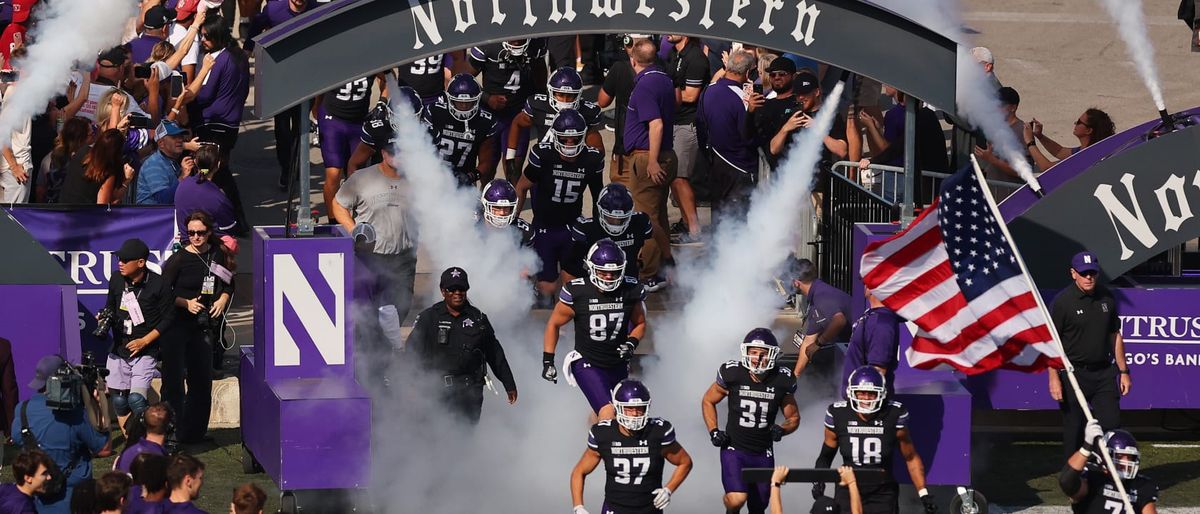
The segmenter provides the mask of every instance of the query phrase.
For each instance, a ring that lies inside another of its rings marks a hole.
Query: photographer
[[[36,514],[34,496],[44,494],[50,478],[50,470],[55,464],[45,453],[39,450],[22,451],[11,463],[15,483],[0,485],[0,513],[7,514]]]
[[[233,258],[215,234],[212,218],[202,210],[189,214],[185,221],[187,246],[172,255],[164,266],[163,279],[174,289],[175,321],[167,332],[163,346],[163,374],[162,397],[179,416],[178,439],[182,444],[200,442],[206,434],[211,407],[212,369],[214,345],[220,344],[224,316],[233,292]],[[185,375],[187,380],[186,400],[183,387]]]
[[[160,351],[159,340],[174,320],[175,314],[172,304],[174,296],[169,286],[160,275],[147,269],[149,247],[139,239],[128,239],[116,253],[121,280],[110,280],[106,306],[97,316],[98,323],[97,334],[104,337],[111,330],[113,341],[105,364],[109,374],[106,381],[119,423],[123,430],[130,414],[140,415],[148,406],[147,394],[155,377]]]
[[[36,446],[49,455],[63,478],[57,480],[62,487],[51,487],[47,494],[37,498],[37,511],[41,514],[68,514],[69,500],[75,486],[92,475],[92,456],[108,453],[109,433],[97,431],[86,419],[84,402],[96,405],[101,401],[94,389],[89,396],[76,388],[59,388],[58,385],[70,385],[71,380],[64,379],[74,373],[77,380],[80,369],[72,367],[56,354],[40,358],[36,367],[34,380],[29,383],[29,388],[39,392],[18,406],[12,429],[14,443],[18,445]],[[48,403],[47,383],[54,381],[54,393],[74,391],[78,395],[69,401],[61,395],[55,394],[53,410]]]

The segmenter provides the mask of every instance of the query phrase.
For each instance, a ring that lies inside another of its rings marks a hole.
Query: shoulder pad
[[[513,223],[521,229],[524,230],[529,229],[530,227],[529,223],[525,220],[521,218],[516,218]]]
[[[727,361],[722,365],[722,369],[734,367],[738,367],[741,365],[739,361],[731,359]]]
[[[889,400],[888,403],[891,407],[898,408],[903,408],[903,404],[901,402],[893,400]]]
[[[587,145],[583,145],[584,151],[591,154],[598,155],[603,155],[603,153],[598,149]]]
[[[582,107],[591,109],[592,108],[599,108],[598,104],[594,102],[586,100],[582,100],[580,103]]]
[[[584,225],[589,224],[592,220],[592,218],[585,216],[580,216],[576,218],[575,223],[578,225]]]
[[[648,424],[651,424],[664,427],[668,427],[671,425],[670,422],[663,418],[657,417],[650,417],[647,421]]]
[[[548,95],[545,93],[535,93],[531,99],[531,100],[538,101],[543,101],[548,102]]]
[[[844,408],[848,407],[848,402],[844,400],[842,401],[838,401],[833,403],[832,406],[834,408]]]
[[[612,424],[613,419],[604,419],[604,420],[597,421],[596,426],[610,427]]]

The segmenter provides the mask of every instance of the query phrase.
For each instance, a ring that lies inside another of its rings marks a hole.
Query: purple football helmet
[[[751,330],[745,337],[741,345],[741,362],[751,373],[762,374],[774,368],[776,359],[780,351],[777,339],[770,329],[760,327]],[[752,357],[751,350],[756,348],[765,350],[766,354],[757,359],[757,364]]]
[[[582,150],[584,145],[584,140],[587,130],[586,122],[581,114],[573,109],[564,109],[558,113],[551,127],[554,147],[561,155],[568,158],[577,156]],[[567,144],[564,138],[578,138],[571,144]]]
[[[605,238],[593,244],[586,257],[586,264],[590,273],[590,281],[599,289],[606,292],[615,290],[622,283],[626,261],[625,252],[614,242],[610,239]],[[612,276],[612,278],[601,277],[601,272]]]
[[[634,211],[633,197],[624,185],[617,183],[611,183],[602,189],[598,197],[597,206],[600,225],[609,235],[616,236],[622,234],[628,227]]]
[[[875,367],[867,365],[857,368],[850,374],[846,391],[847,398],[852,409],[856,412],[864,414],[871,414],[879,411],[883,404],[887,392],[886,387],[886,379]],[[875,393],[874,398],[860,398],[856,395],[860,393]]]
[[[616,419],[621,426],[631,431],[638,431],[644,428],[648,420],[648,412],[651,402],[651,398],[648,388],[639,380],[626,379],[618,383],[612,390],[612,403],[616,412]],[[642,407],[641,414],[628,414],[624,409]]]
[[[394,99],[397,103],[402,103],[406,102],[413,114],[419,116],[423,109],[423,104],[419,95],[412,87],[406,86],[399,86],[397,89],[398,98]],[[389,113],[394,115],[393,109],[389,103]]]
[[[1129,432],[1119,429],[1106,432],[1105,441],[1110,456],[1122,480],[1131,480],[1136,477],[1140,463],[1140,454],[1136,440]]]
[[[562,67],[555,71],[550,78],[548,86],[549,96],[549,103],[556,112],[565,109],[578,109],[583,87],[582,80],[578,72],[573,67]],[[563,101],[556,97],[561,94],[569,96],[571,100]]]
[[[480,200],[483,206],[483,218],[491,225],[497,228],[503,228],[509,226],[516,217],[515,208],[517,204],[517,192],[510,182],[502,178],[493,180],[484,188]],[[507,214],[496,214],[498,210],[507,209]]]
[[[447,106],[451,114],[458,120],[465,121],[472,119],[480,110],[480,100],[482,91],[474,76],[466,73],[460,73],[452,78],[446,89]]]

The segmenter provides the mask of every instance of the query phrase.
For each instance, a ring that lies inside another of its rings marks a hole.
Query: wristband
[[[1079,454],[1084,456],[1086,458],[1090,458],[1093,452],[1086,448],[1082,447],[1078,450]]]
[[[180,110],[177,108],[173,108],[169,111],[172,113],[177,115],[180,114]]]
[[[923,498],[929,494],[928,490],[925,488],[923,488],[918,491],[918,496]]]
[[[1026,143],[1026,147],[1033,147],[1036,145],[1036,141],[1031,141]]]
[[[543,352],[543,362],[546,363],[553,363],[555,359],[555,354],[551,352]]]
[[[508,148],[506,149],[505,158],[507,160],[511,160],[516,158],[516,156],[517,152],[515,148]]]
[[[1119,370],[1119,374],[1121,374],[1130,375],[1131,373],[1129,368],[1125,368],[1127,369]]]
[[[772,487],[781,488],[785,483],[786,482],[772,482]]]
[[[628,342],[633,345],[634,348],[637,348],[640,343],[640,341],[637,337],[629,336],[627,338],[627,342]]]

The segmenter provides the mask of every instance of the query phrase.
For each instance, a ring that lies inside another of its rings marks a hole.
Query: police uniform
[[[725,431],[731,442],[720,450],[722,481],[725,492],[747,492],[748,512],[753,513],[765,512],[770,498],[769,484],[765,482],[757,483],[751,488],[742,478],[742,468],[774,468],[772,429],[785,397],[796,392],[796,382],[791,370],[785,367],[778,367],[761,375],[757,382],[750,371],[737,360],[729,360],[718,369],[716,383],[729,392],[726,401],[728,409]]]
[[[497,127],[492,114],[481,109],[471,119],[464,121],[457,118],[451,113],[445,98],[439,98],[422,113],[423,122],[428,126],[434,143],[442,157],[456,174],[471,174],[477,170],[479,152],[486,140],[496,134]]]
[[[893,466],[893,457],[897,448],[898,431],[906,428],[909,417],[908,410],[898,401],[885,401],[878,412],[867,416],[865,420],[854,411],[847,401],[839,401],[829,406],[825,418],[825,426],[836,434],[840,453],[844,464],[857,469],[883,469],[887,478],[875,485],[859,482],[864,514],[896,514],[898,510],[898,485],[891,473]],[[839,485],[836,490],[835,497],[843,512],[850,512],[849,490]]]
[[[1122,498],[1116,487],[1112,477],[1097,463],[1089,462],[1082,472],[1082,479],[1087,483],[1088,491],[1084,499],[1071,505],[1073,514],[1120,514],[1124,512]],[[1141,513],[1146,505],[1157,502],[1158,496],[1158,488],[1152,479],[1139,473],[1133,480],[1123,480],[1123,485],[1129,496],[1130,503],[1133,505],[1135,513]]]
[[[617,235],[611,235],[602,227],[598,218],[578,217],[569,228],[574,247],[573,252],[569,260],[563,263],[563,269],[575,277],[583,277],[587,272],[583,262],[589,249],[597,242],[606,238],[611,240],[624,251],[626,258],[625,275],[638,277],[638,259],[643,244],[652,237],[652,226],[648,215],[641,212],[634,212],[625,231]]]
[[[453,411],[463,416],[472,424],[477,423],[480,417],[485,379],[485,365],[490,367],[507,392],[516,392],[516,385],[502,347],[486,315],[476,308],[467,303],[458,315],[452,314],[443,300],[418,314],[407,346],[417,355],[425,369],[431,371],[444,390],[444,399]],[[442,275],[441,288],[461,287],[465,289],[468,285],[465,271],[460,268],[449,268]]]
[[[526,102],[522,111],[530,118],[533,140],[540,142],[548,142],[552,125],[559,112],[551,104],[549,95],[545,93],[539,93],[530,97]],[[600,126],[603,121],[601,108],[596,104],[590,101],[580,100],[576,110],[582,115],[589,130]]]
[[[588,438],[588,446],[599,453],[604,463],[606,474],[604,505],[600,512],[606,514],[647,514],[663,512],[653,506],[654,490],[661,488],[665,459],[662,453],[664,449],[676,443],[676,437],[672,424],[666,419],[651,417],[641,431],[627,435],[621,432],[619,425],[615,420],[602,420],[591,427]]]
[[[611,402],[611,390],[622,380],[628,377],[628,362],[618,354],[617,347],[627,340],[633,310],[644,301],[646,293],[641,283],[634,277],[624,276],[622,282],[613,292],[603,292],[586,278],[577,278],[563,285],[558,299],[574,311],[575,350],[580,357],[564,364],[596,413]]]

